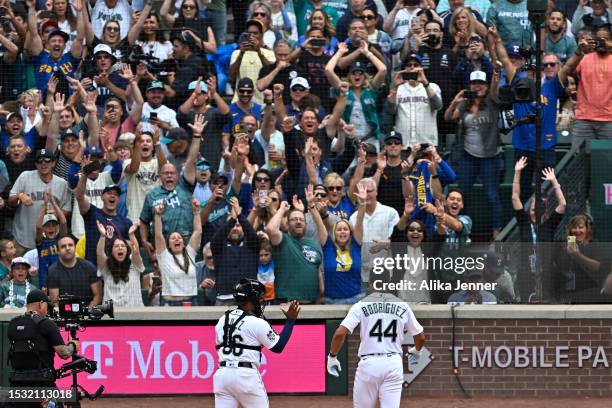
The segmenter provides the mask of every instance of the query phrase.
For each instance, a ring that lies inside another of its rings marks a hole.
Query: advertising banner
[[[213,376],[218,366],[218,355],[215,346],[214,326],[108,326],[104,327],[87,327],[85,331],[79,333],[82,356],[98,361],[98,370],[90,375],[85,373],[79,374],[79,383],[92,392],[100,385],[106,386],[105,394],[200,394],[213,392]],[[295,325],[290,342],[280,355],[264,350],[261,361],[260,370],[267,391],[273,393],[308,393],[325,392],[325,324],[311,325]],[[71,377],[57,381],[58,387],[69,388]],[[67,362],[57,358],[55,367]],[[273,326],[278,333],[282,330],[282,326]],[[67,334],[63,333],[66,340]]]

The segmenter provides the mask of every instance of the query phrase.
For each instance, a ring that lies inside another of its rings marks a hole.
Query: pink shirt
[[[603,122],[612,122],[612,55],[601,56],[594,51],[584,56],[576,69],[580,79],[577,94],[576,119]]]

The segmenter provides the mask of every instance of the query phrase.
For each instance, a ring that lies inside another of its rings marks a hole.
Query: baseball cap
[[[109,184],[103,189],[102,194],[104,194],[108,192],[114,191],[119,195],[121,195],[121,189],[119,185],[115,184]]]
[[[402,136],[399,132],[393,131],[391,131],[384,139],[384,143],[387,143],[388,141],[395,140],[402,142]]]
[[[172,128],[167,132],[166,136],[161,138],[161,142],[165,144],[169,144],[173,142],[183,140],[188,141],[191,139],[189,135],[185,129],[181,128]]]
[[[219,173],[218,173],[212,177],[211,182],[212,184],[216,184],[222,179],[224,180],[224,184],[228,184],[229,182],[229,180],[227,176],[223,174]]]
[[[69,35],[63,31],[59,29],[58,29],[56,30],[55,30],[48,35],[48,40],[55,36],[60,36],[65,40],[63,41],[68,42],[69,38]]]
[[[70,129],[66,129],[68,130],[61,131],[59,136],[61,141],[69,137],[72,137],[78,139],[78,134],[72,131],[74,130]]]
[[[411,54],[409,54],[404,60],[401,67],[404,68],[406,64],[410,61],[415,61],[422,65],[422,58],[420,55],[413,53]]]
[[[22,115],[18,112],[10,112],[6,117],[6,122],[10,121],[11,119],[16,118],[22,121],[23,121],[23,119]]]
[[[297,77],[293,78],[290,84],[290,88],[292,88],[295,86],[301,86],[307,89],[310,89],[309,83],[307,79],[303,77]]]
[[[109,55],[114,59],[116,59],[114,55],[113,54],[112,50],[109,45],[103,44],[99,44],[94,48],[93,53],[94,56],[100,53],[105,53]]]
[[[506,51],[509,57],[523,58],[519,51],[520,50],[520,46],[518,45],[511,45],[506,48]]]
[[[366,68],[364,64],[360,61],[356,61],[352,63],[349,69],[349,73],[352,73],[357,71],[366,72]]]
[[[485,260],[485,264],[488,270],[496,274],[500,274],[504,273],[504,260],[501,255],[497,253],[492,252],[484,255],[486,256]]]
[[[377,150],[375,146],[373,144],[369,143],[365,143],[364,150],[365,148],[366,155],[375,156],[377,156]]]
[[[196,167],[201,166],[211,166],[211,163],[206,159],[202,157],[198,159],[196,163]]]
[[[247,89],[254,90],[254,86],[253,82],[250,78],[246,77],[244,77],[240,79],[238,83],[237,89]]]
[[[148,86],[147,89],[147,91],[159,89],[162,90],[164,90],[164,84],[160,81],[151,81]]]
[[[41,149],[37,151],[35,155],[35,160],[38,160],[42,158],[54,159],[54,155],[53,154],[50,150],[46,149]]]
[[[13,259],[11,263],[11,268],[17,265],[27,265],[28,269],[31,266],[29,262],[23,257],[17,257]]]
[[[478,70],[476,71],[471,72],[470,77],[470,82],[477,81],[487,82],[486,73]]]
[[[40,28],[41,32],[43,33],[50,27],[52,27],[56,29],[59,29],[59,26],[57,21],[52,19],[49,19],[42,24]]]
[[[208,92],[208,88],[204,81],[200,81],[200,88],[203,93],[207,93]],[[195,90],[197,81],[192,81],[188,86],[188,90]]]
[[[49,222],[54,222],[58,223],[58,218],[53,214],[46,214],[43,219],[43,223],[42,224],[43,226],[47,224]]]
[[[26,304],[37,303],[41,301],[48,302],[46,303],[51,303],[50,299],[49,298],[44,292],[39,289],[34,289],[28,293],[26,300]]]
[[[100,158],[101,157],[104,155],[101,149],[97,146],[88,146],[85,150],[85,155],[87,156]]]

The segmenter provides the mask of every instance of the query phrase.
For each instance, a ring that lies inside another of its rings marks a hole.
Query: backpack
[[[39,324],[46,319],[38,316],[25,314],[12,319],[7,329],[9,344],[8,362],[11,366],[13,370],[9,379],[12,385],[30,385],[34,383],[41,385],[46,384],[54,384],[55,376],[53,368],[48,366],[48,362],[44,361],[41,357],[41,352],[49,352],[48,344],[44,341],[40,341],[39,330]]]

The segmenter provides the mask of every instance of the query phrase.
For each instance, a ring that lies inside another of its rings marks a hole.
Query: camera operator
[[[516,62],[510,59],[495,27],[490,27],[489,32],[495,42],[498,57],[502,63],[506,74],[507,82],[510,86],[513,94],[512,109],[514,113],[512,143],[515,150],[515,161],[524,156],[528,158],[528,164],[524,171],[525,176],[521,180],[521,197],[530,197],[532,193],[532,180],[534,171],[535,155],[535,122],[529,118],[535,116],[535,86],[532,69],[528,69],[528,77],[519,78]],[[544,82],[541,89],[542,101],[541,121],[542,155],[544,167],[554,167],[556,162],[556,154],[554,148],[557,143],[556,121],[558,100],[565,94],[565,85],[569,73],[573,72],[583,55],[583,49],[587,49],[588,45],[587,40],[581,40],[580,50],[573,54],[567,62],[552,79]],[[530,94],[531,97],[517,99],[516,96],[522,93]],[[505,110],[504,101],[500,99],[501,110]]]
[[[9,362],[13,370],[9,379],[11,387],[55,387],[54,360],[55,352],[63,359],[67,359],[77,353],[79,349],[79,340],[72,340],[66,345],[55,322],[46,317],[51,300],[40,290],[36,289],[28,293],[26,301],[26,313],[11,320],[8,326],[8,338],[10,343]],[[18,403],[19,407],[41,407],[40,401],[33,403]]]

